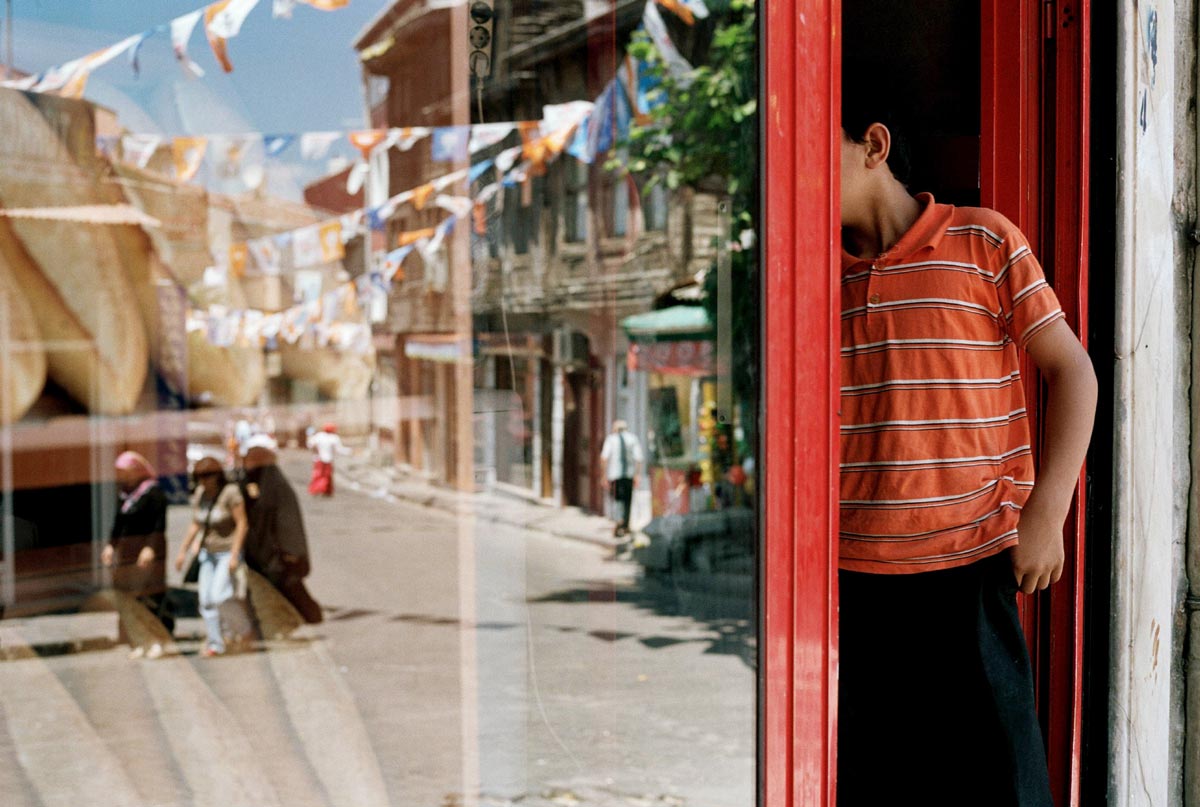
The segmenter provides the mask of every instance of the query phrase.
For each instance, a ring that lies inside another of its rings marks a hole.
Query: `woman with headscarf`
[[[333,423],[326,423],[321,430],[308,438],[308,446],[313,452],[313,466],[311,479],[308,489],[310,494],[331,497],[334,491],[333,465],[336,454],[350,454],[349,449],[344,446]]]
[[[200,565],[198,578],[199,610],[206,624],[207,640],[203,652],[205,656],[222,655],[226,649],[222,617],[222,606],[237,595],[237,573],[242,561],[242,553],[248,527],[243,498],[238,485],[229,483],[220,462],[212,457],[202,457],[196,464],[193,471],[195,490],[192,499],[192,522],[176,560],[176,569],[181,571],[193,551],[197,553]],[[244,638],[239,631],[229,631],[239,639]]]
[[[174,622],[166,596],[166,525],[167,501],[165,492],[158,486],[158,473],[145,457],[135,451],[125,451],[116,458],[115,468],[120,500],[109,540],[102,551],[101,562],[112,569],[113,588],[134,596],[162,622],[169,635],[173,630]],[[134,649],[134,654],[162,655],[162,641],[152,641],[148,648],[140,646]]]
[[[290,482],[277,464],[276,443],[269,437],[261,435],[251,438],[243,463],[245,480],[242,489],[246,507],[249,527],[245,550],[246,564],[263,576],[287,599],[307,623],[319,623],[322,619],[321,609],[304,586],[304,579],[310,572],[309,549],[299,500]]]

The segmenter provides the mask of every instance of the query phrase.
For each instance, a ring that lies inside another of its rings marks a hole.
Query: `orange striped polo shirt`
[[[847,570],[891,574],[929,571],[963,565],[997,553],[1017,542],[1018,515],[1032,488],[1034,476],[1026,402],[1016,351],[1063,313],[1022,233],[1002,215],[991,210],[938,205],[929,194],[920,194],[921,216],[894,246],[871,262],[843,252],[841,380],[840,567]]]

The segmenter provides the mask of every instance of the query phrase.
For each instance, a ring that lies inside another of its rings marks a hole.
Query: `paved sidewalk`
[[[613,535],[613,522],[606,518],[586,513],[576,507],[557,507],[541,501],[499,491],[485,491],[467,493],[441,488],[395,467],[379,467],[366,458],[353,457],[339,460],[335,466],[336,484],[381,498],[398,499],[460,515],[473,515],[477,521],[504,524],[614,549],[621,543]]]

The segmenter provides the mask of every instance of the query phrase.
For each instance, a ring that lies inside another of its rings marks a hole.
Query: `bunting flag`
[[[696,15],[690,5],[686,0],[654,0],[661,6],[671,11],[689,26],[694,25]]]
[[[263,139],[264,146],[264,150],[267,156],[276,157],[288,148],[295,141],[296,136],[292,134],[284,134],[282,135],[265,135]]]
[[[216,36],[226,40],[237,36],[247,16],[258,4],[259,0],[221,0],[209,7],[217,10],[206,20],[207,30]]]
[[[367,130],[350,132],[347,136],[350,142],[362,155],[364,160],[368,160],[372,151],[388,137],[388,131],[376,129],[374,130]]]
[[[687,84],[687,78],[693,70],[692,66],[682,55],[675,46],[669,35],[666,24],[653,0],[648,0],[643,17],[643,25],[663,59],[669,72],[682,84]]]
[[[403,267],[403,260],[416,248],[410,244],[390,251],[383,257],[382,269],[383,277],[390,282],[395,282],[404,278]]]
[[[212,178],[221,182],[242,184],[251,189],[257,188],[265,177],[261,159],[263,153],[260,149],[263,143],[261,135],[255,134],[230,135],[212,136],[210,142],[212,161]]]
[[[453,162],[461,162],[467,160],[469,155],[469,144],[472,126],[451,126],[449,127],[440,127],[433,130],[433,141],[431,153],[431,158],[436,161]]]
[[[614,77],[597,99],[589,120],[588,137],[588,151],[594,158],[611,150],[619,140],[627,134],[632,121],[632,111],[627,95]]]
[[[414,208],[419,211],[423,209],[436,190],[434,183],[431,182],[413,189],[411,199]]]
[[[419,241],[431,238],[436,234],[436,228],[431,227],[419,230],[403,232],[397,236],[397,247],[405,247],[414,245]]]
[[[174,164],[179,181],[187,182],[194,178],[200,167],[207,149],[208,141],[206,137],[175,137],[172,144]]]
[[[121,147],[125,160],[135,165],[139,168],[145,169],[154,154],[163,142],[163,136],[155,134],[127,134],[121,137]]]
[[[233,66],[229,58],[227,41],[239,31],[245,16],[253,6],[257,4],[258,0],[219,0],[204,9],[205,31],[207,39],[214,55],[224,72],[229,73],[233,72]]]
[[[245,278],[249,256],[247,244],[243,242],[238,242],[231,245],[229,249],[228,264],[229,270],[232,275],[237,278]]]
[[[404,127],[406,128],[394,129],[391,132],[398,132],[397,138],[393,145],[403,151],[409,151],[418,142],[428,136],[432,133],[432,129],[424,127]]]
[[[142,46],[146,40],[156,33],[162,32],[166,30],[166,26],[157,26],[157,27],[136,36],[134,42],[129,51],[129,63],[135,78],[140,78],[140,51]]]
[[[326,131],[322,132],[307,132],[300,135],[300,144],[301,156],[306,159],[321,159],[325,157],[333,143],[342,138],[342,133],[335,131]]]
[[[248,251],[259,273],[268,276],[278,276],[281,272],[281,252],[274,237],[264,237],[247,242]]]
[[[273,0],[272,7],[272,14],[273,18],[280,18],[291,19],[293,10],[295,7],[297,0]]]
[[[311,225],[292,231],[291,238],[293,261],[294,268],[302,268],[321,263],[323,259],[323,248],[319,225]]]
[[[495,167],[502,173],[506,173],[511,170],[517,159],[521,154],[523,150],[524,146],[515,146],[500,153],[495,159]]]
[[[474,202],[470,197],[453,196],[442,194],[435,198],[434,205],[451,213],[456,217],[461,218],[465,217],[472,209]]]
[[[511,134],[516,128],[515,123],[494,123],[490,124],[475,124],[470,127],[471,131],[468,150],[472,154],[499,143]]]
[[[357,195],[360,191],[369,173],[369,164],[364,161],[360,160],[355,162],[347,177],[346,192],[351,196]]]
[[[345,7],[349,4],[350,0],[298,0],[316,9],[324,11],[334,11]]]
[[[318,234],[320,245],[322,262],[332,262],[344,258],[344,247],[342,237],[342,227],[340,219],[333,219],[318,226]]]
[[[479,179],[486,172],[494,166],[494,159],[488,159],[471,165],[468,174],[468,182],[473,183]]]
[[[187,74],[195,78],[203,77],[205,73],[202,68],[191,59],[187,51],[188,43],[195,28],[204,13],[204,9],[200,9],[172,20],[170,24],[170,29],[173,51],[177,60]]]

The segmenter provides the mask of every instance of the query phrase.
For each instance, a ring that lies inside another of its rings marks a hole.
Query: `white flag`
[[[226,6],[214,15],[207,27],[210,33],[221,38],[228,39],[237,36],[247,16],[254,8],[260,0],[230,0]]]
[[[301,134],[300,143],[301,156],[305,159],[323,159],[333,144],[343,136],[342,132],[330,131],[308,132]]]
[[[469,148],[470,153],[475,153],[483,149],[501,142],[517,127],[511,123],[494,123],[490,124],[476,124],[472,126]]]
[[[666,24],[659,11],[655,0],[648,0],[643,17],[643,24],[667,66],[668,70],[678,79],[683,79],[694,70],[692,66],[678,50],[671,39]]]
[[[296,4],[297,0],[273,0],[273,17],[291,19],[293,10]]]
[[[432,133],[432,129],[425,127],[410,127],[406,128],[395,128],[390,130],[386,142],[389,148],[393,145],[403,151],[408,151],[418,142]]]
[[[247,248],[259,272],[270,277],[281,274],[281,255],[275,237],[268,237],[254,239],[247,242]]]
[[[349,173],[347,179],[347,193],[352,196],[357,194],[362,188],[364,182],[369,172],[369,166],[367,162],[359,160],[355,164]]]
[[[163,136],[155,134],[128,134],[120,138],[125,161],[133,164],[140,168],[145,168],[163,141]]]
[[[517,157],[521,155],[523,147],[517,146],[506,150],[497,155],[495,159],[495,165],[498,171],[502,174],[507,173],[515,163]]]
[[[292,241],[294,268],[301,268],[321,263],[323,258],[322,242],[320,236],[320,229],[318,225],[313,225],[293,231]]]
[[[189,57],[187,50],[189,40],[196,26],[203,15],[204,10],[200,9],[172,20],[170,24],[170,31],[173,49],[176,58],[180,63],[184,70],[194,77],[198,78],[204,75],[204,70]]]

